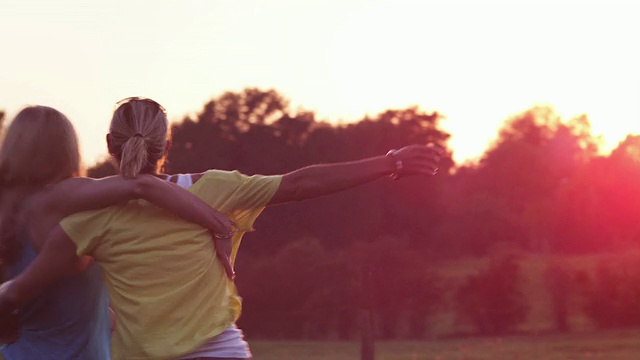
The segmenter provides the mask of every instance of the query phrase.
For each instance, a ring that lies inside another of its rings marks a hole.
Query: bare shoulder
[[[37,223],[41,224],[45,224],[49,223],[51,219],[57,219],[61,217],[59,209],[62,203],[66,202],[69,196],[73,196],[73,189],[78,187],[84,186],[85,181],[74,178],[72,179],[68,179],[45,187],[30,197],[27,210],[29,218],[34,219],[38,219]]]

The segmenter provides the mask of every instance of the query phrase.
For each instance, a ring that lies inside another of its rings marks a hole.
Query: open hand
[[[444,152],[442,148],[436,145],[431,144],[425,145],[418,144],[414,145],[410,145],[394,151],[390,152],[390,156],[396,160],[401,162],[401,168],[398,172],[398,175],[403,176],[422,174],[431,175],[435,175],[438,170],[438,166],[440,159]]]

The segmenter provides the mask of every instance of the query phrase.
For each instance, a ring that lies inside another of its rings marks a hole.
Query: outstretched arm
[[[396,178],[420,174],[434,175],[437,171],[438,163],[443,152],[439,147],[428,145],[411,145],[390,153],[385,156],[378,156],[357,161],[331,164],[322,164],[305,167],[284,175],[280,185],[269,204],[272,205],[303,200],[333,193],[355,187],[383,177],[392,175]]]
[[[217,255],[223,265],[228,276],[233,278],[233,270],[229,259],[231,251],[231,235],[234,229],[231,221],[225,216],[215,210],[195,195],[170,182],[164,181],[152,175],[142,175],[132,179],[126,179],[120,176],[114,176],[102,179],[78,178],[70,179],[58,185],[47,200],[49,206],[45,207],[54,210],[63,217],[82,211],[107,207],[121,202],[139,198],[144,199],[186,220],[197,224],[212,231]]]

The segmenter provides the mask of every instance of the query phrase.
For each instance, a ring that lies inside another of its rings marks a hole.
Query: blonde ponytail
[[[120,172],[125,177],[135,177],[141,173],[155,173],[165,154],[168,134],[168,122],[164,108],[153,100],[142,98],[128,98],[118,103],[112,119],[109,135],[109,151],[119,163]]]
[[[143,137],[136,133],[134,136],[130,138],[123,144],[120,165],[120,171],[123,176],[129,178],[136,177],[147,164],[149,156],[147,150],[146,144]]]

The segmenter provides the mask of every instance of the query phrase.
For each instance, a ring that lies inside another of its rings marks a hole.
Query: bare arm
[[[56,226],[50,234],[37,257],[22,273],[15,278],[2,284],[0,288],[0,313],[4,314],[13,310],[23,305],[51,285],[66,276],[77,273],[81,260],[76,255],[76,247],[72,240],[65,233],[60,226]]]
[[[395,173],[400,176],[423,174],[434,175],[437,170],[437,165],[443,150],[437,147],[425,145],[411,145],[398,150],[392,155],[372,157],[358,161],[330,164],[313,165],[299,169],[284,175],[280,185],[269,205],[281,204],[286,202],[303,200],[333,193],[355,187]]]
[[[82,211],[102,208],[134,199],[144,199],[184,219],[197,224],[218,233],[225,234],[232,230],[231,222],[223,215],[213,209],[198,197],[174,184],[149,175],[142,175],[134,179],[125,179],[120,176],[114,176],[102,179],[80,178],[69,179],[58,186],[48,199],[48,203],[63,217]]]
[[[184,219],[208,229],[213,233],[216,252],[223,265],[228,276],[233,278],[233,270],[230,262],[232,223],[228,218],[215,210],[195,195],[170,182],[165,181],[150,175],[142,175],[132,179],[126,179],[120,176],[114,176],[103,179],[77,178],[67,180],[57,186],[47,199],[47,208],[57,212],[61,218],[82,211],[101,208],[117,204],[121,202],[139,198],[144,199]]]

